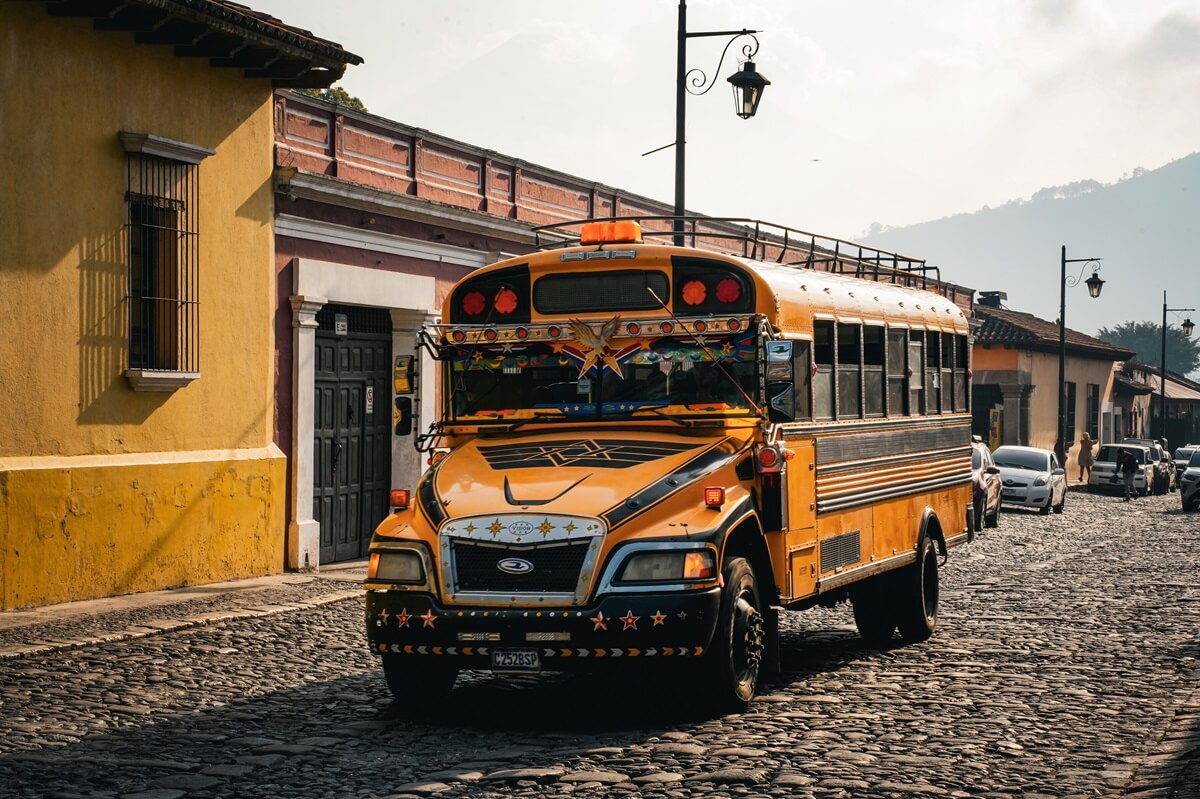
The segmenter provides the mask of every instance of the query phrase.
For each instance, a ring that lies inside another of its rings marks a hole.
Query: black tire
[[[1061,501],[1057,505],[1053,507],[1053,512],[1057,514],[1062,514],[1064,510],[1066,496],[1066,492],[1064,489],[1064,493]]]
[[[1048,496],[1045,506],[1039,508],[1039,514],[1044,515],[1048,515],[1051,510],[1052,496]]]
[[[984,520],[987,527],[994,529],[999,527],[1000,517],[1000,507],[998,502],[995,510],[990,515],[986,515]]]
[[[730,557],[723,568],[724,585],[721,592],[720,613],[712,644],[703,662],[704,678],[714,704],[720,711],[743,712],[755,694],[763,661],[766,641],[766,626],[762,601],[755,573],[746,558]]]
[[[863,582],[851,592],[851,601],[855,623],[864,642],[874,648],[884,648],[892,639],[897,625],[893,603],[888,591],[892,586],[891,575],[884,575]]]
[[[902,639],[907,643],[917,643],[928,639],[936,629],[939,595],[938,551],[932,537],[925,537],[917,562],[896,572],[893,600],[897,625]]]
[[[424,714],[445,700],[456,680],[458,669],[445,663],[437,662],[434,656],[401,655],[386,653],[382,655],[382,664],[387,686],[403,712],[411,714]]]

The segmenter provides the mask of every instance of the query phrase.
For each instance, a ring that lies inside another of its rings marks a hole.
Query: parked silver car
[[[1153,467],[1154,475],[1151,489],[1153,494],[1158,495],[1176,490],[1176,476],[1173,462],[1169,454],[1158,441],[1150,439],[1127,438],[1122,443],[1146,446],[1150,452],[1150,461]]]
[[[1190,444],[1177,448],[1173,454],[1173,459],[1175,464],[1177,475],[1181,477],[1183,473],[1188,467],[1189,460],[1194,452],[1200,449],[1200,445]]]
[[[1036,508],[1043,514],[1049,513],[1052,508],[1056,514],[1063,511],[1067,489],[1066,475],[1055,454],[1049,450],[1024,446],[1006,445],[997,448],[993,453],[994,464],[999,468],[1002,481],[1001,501],[1003,505]]]

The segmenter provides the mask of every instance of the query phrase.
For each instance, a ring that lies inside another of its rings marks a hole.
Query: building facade
[[[973,430],[993,447],[1010,443],[1054,450],[1058,437],[1059,373],[1059,326],[1025,313],[977,304],[974,312],[979,324],[972,349],[973,369]],[[1086,431],[1094,441],[1108,441],[1114,438],[1113,414],[1114,364],[1132,356],[1133,352],[1115,346],[1067,328],[1065,370],[1066,468],[1069,480],[1078,478],[1077,442]]]
[[[283,568],[285,459],[272,437],[273,282],[272,97],[278,85],[328,86],[357,58],[338,46],[232,3],[52,3],[27,1],[0,3],[0,22],[6,34],[0,65],[8,86],[0,128],[0,149],[8,165],[0,200],[0,536],[0,607],[17,608],[280,572]]]

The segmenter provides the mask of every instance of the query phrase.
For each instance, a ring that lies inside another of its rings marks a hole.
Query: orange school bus
[[[443,417],[425,441],[434,443],[431,469],[374,532],[366,590],[366,630],[393,693],[407,705],[427,704],[452,687],[458,670],[528,671],[664,665],[686,669],[716,706],[737,710],[752,700],[760,675],[777,664],[778,612],[850,600],[860,634],[870,642],[925,640],[937,622],[939,569],[950,548],[966,540],[971,509],[968,325],[962,310],[939,294],[923,263],[880,251],[794,244],[797,231],[743,227],[745,256],[649,241],[651,220],[618,219],[575,224],[578,240],[480,269],[460,281],[449,294],[442,321],[423,336],[440,364]]]

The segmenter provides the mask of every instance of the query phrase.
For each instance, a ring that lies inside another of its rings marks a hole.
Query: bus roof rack
[[[582,224],[594,222],[636,221],[641,225],[643,241],[661,240],[663,244],[671,244],[677,235],[681,235],[687,246],[759,261],[849,275],[869,280],[889,282],[943,292],[939,267],[929,265],[923,260],[833,237],[826,236],[752,218],[656,215],[629,215],[570,220],[532,227],[537,249],[546,250],[579,245]],[[677,219],[683,222],[683,234],[677,234],[673,228]]]

